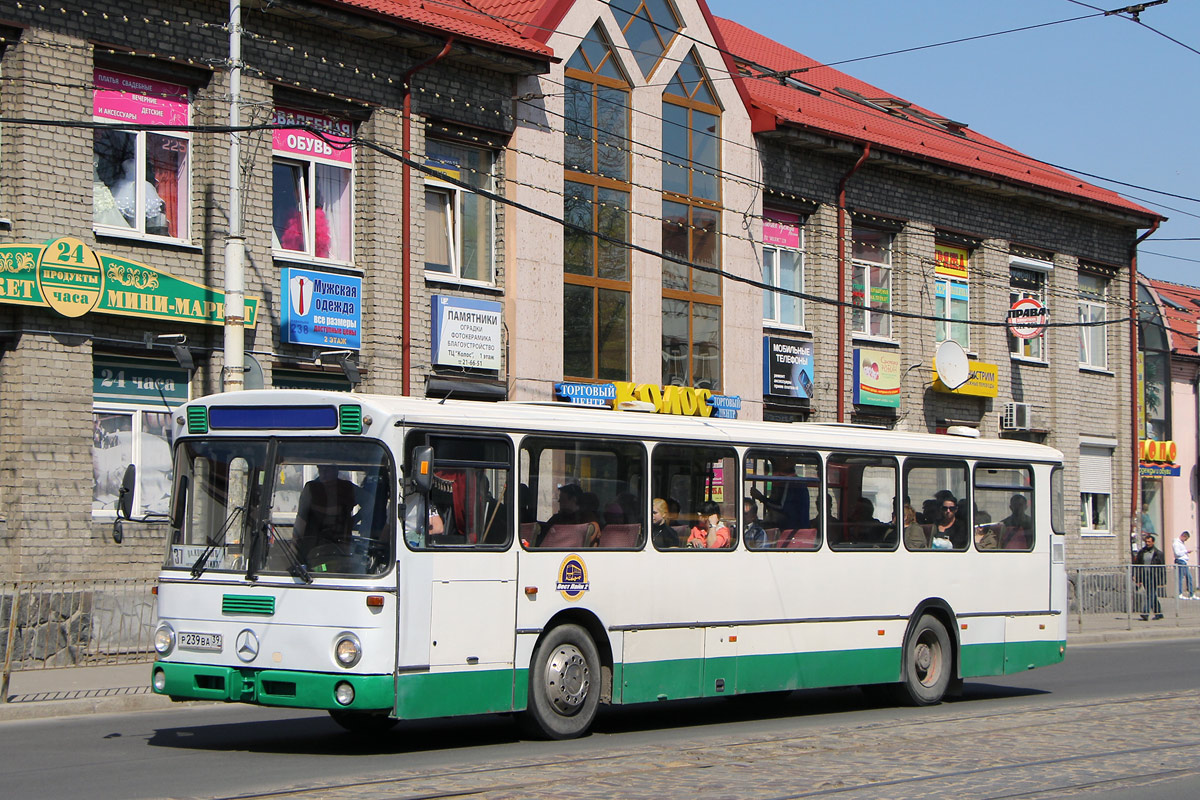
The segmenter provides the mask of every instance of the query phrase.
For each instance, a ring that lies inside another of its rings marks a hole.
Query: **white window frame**
[[[446,209],[449,269],[445,270],[431,268],[426,260],[425,273],[427,280],[493,287],[496,281],[496,236],[497,214],[496,203],[492,200],[460,186],[427,174],[425,178],[426,206],[431,192],[444,197]],[[487,263],[484,269],[486,277],[479,279],[462,277],[462,255],[464,247],[463,197],[468,194],[476,194],[487,207],[486,236],[490,244]],[[495,192],[497,154],[491,149],[446,141],[445,145],[482,153],[487,156],[489,171],[486,190]],[[426,237],[430,233],[427,226]],[[427,140],[432,143],[440,140]]]
[[[1081,437],[1079,451],[1080,519],[1080,533],[1084,536],[1113,536],[1112,475],[1112,462],[1117,443],[1114,439]],[[1107,528],[1091,528],[1092,516],[1099,498],[1104,498],[1105,512]]]
[[[167,414],[169,432],[174,431],[171,420],[177,409],[167,409],[160,405],[139,405],[105,401],[93,403],[93,415],[100,414],[129,416],[131,420],[131,439],[130,462],[137,466],[137,476],[132,501],[133,517],[142,517],[149,513],[165,513],[169,510],[165,505],[159,509],[144,508],[143,487],[148,476],[146,464],[145,443],[146,436],[143,432],[144,415],[151,414]],[[116,504],[120,492],[102,507],[96,507],[94,489],[92,516],[97,519],[113,519],[117,517]],[[110,477],[119,481],[127,465],[123,461],[118,470],[110,470]],[[167,471],[167,487],[171,484],[172,471]],[[93,457],[95,461],[98,442],[93,442]],[[97,429],[96,436],[101,435]],[[168,441],[169,446],[174,443]]]
[[[963,342],[955,339],[965,350],[970,351],[970,327],[968,323],[970,319],[970,293],[969,280],[964,280],[942,275],[935,278],[935,309],[938,291],[942,292],[944,299],[944,316],[936,322],[937,332],[935,339],[939,343],[954,337],[950,335],[955,323],[962,323],[965,333]],[[953,291],[956,286],[961,286],[966,295],[965,299],[967,312],[963,319],[955,319],[952,314],[953,302]]]
[[[853,287],[854,270],[863,268],[864,278],[863,283],[864,293],[862,306],[854,306],[851,300],[851,317],[853,321],[855,312],[862,312],[862,328],[853,327],[853,331],[855,335],[880,339],[891,340],[893,336],[891,312],[894,304],[893,279],[893,261],[892,256],[895,245],[896,234],[890,230],[878,231],[888,237],[888,246],[881,250],[882,261],[874,261],[858,258],[852,258],[851,283]],[[872,269],[885,269],[887,277],[888,301],[885,309],[879,312],[884,318],[886,329],[879,333],[873,332],[871,298],[872,289],[871,274]]]
[[[1080,367],[1089,369],[1107,370],[1107,325],[1080,327]],[[1080,323],[1107,321],[1107,296],[1109,282],[1104,277],[1081,271],[1079,275],[1081,283],[1085,279],[1093,279],[1101,284],[1100,292],[1086,291],[1080,285],[1078,304],[1078,314]],[[1098,331],[1100,342],[1097,348],[1099,352],[1093,352],[1092,338]]]
[[[763,244],[763,283],[774,287],[791,289],[803,293],[805,289],[805,235],[802,220],[797,224],[799,238],[798,247],[794,248],[773,244]],[[783,297],[779,292],[764,289],[764,322],[774,327],[796,330],[805,330],[805,304],[801,298],[794,298],[797,306],[797,320],[794,322],[781,320],[781,308]],[[783,252],[790,254],[798,267],[799,286],[794,287],[782,287],[780,277],[780,256]]]
[[[190,225],[192,213],[192,182],[193,160],[192,135],[186,131],[143,129],[137,130],[122,128],[120,123],[108,118],[93,115],[93,122],[134,137],[136,173],[134,179],[135,209],[134,218],[137,225],[113,225],[98,223],[93,219],[93,231],[100,235],[139,239],[161,242],[190,243]],[[172,236],[146,232],[145,194],[140,188],[149,185],[146,166],[147,140],[151,134],[177,140],[184,143],[187,165],[184,177],[179,188],[179,208],[176,222],[178,235]],[[187,104],[187,123],[191,124],[193,99],[189,90]],[[138,78],[135,73],[119,73]],[[104,70],[114,72],[120,70]],[[95,202],[93,196],[93,212]]]
[[[1054,266],[1051,262],[1038,259],[1010,256],[1009,264],[1010,268],[1010,306],[1018,300],[1024,298],[1035,298],[1045,307],[1047,287]],[[1037,336],[1025,340],[1014,336],[1006,331],[1011,359],[1024,360],[1045,363],[1047,359],[1046,330]],[[1011,281],[1011,269],[1014,267],[1041,274],[1042,278],[1040,290],[1032,290],[1014,287]]]
[[[355,245],[354,241],[356,188],[354,166],[312,158],[307,158],[298,154],[275,151],[272,161],[272,180],[274,180],[274,168],[277,163],[302,168],[304,177],[301,191],[304,208],[301,221],[304,228],[305,249],[301,250],[283,249],[274,225],[272,223],[272,244],[274,257],[281,260],[322,264],[334,264],[348,267],[353,266]],[[348,212],[350,216],[347,224],[349,239],[347,246],[348,258],[322,257],[316,254],[316,192],[312,187],[316,186],[318,165],[346,171],[349,184]]]

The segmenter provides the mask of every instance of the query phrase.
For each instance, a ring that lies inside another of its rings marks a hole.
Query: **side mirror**
[[[182,527],[186,506],[189,482],[189,478],[185,475],[180,477],[176,483],[170,513],[170,523],[172,527],[177,529]]]
[[[132,516],[134,491],[136,484],[136,466],[131,463],[127,467],[123,477],[122,482],[117,501],[117,507],[118,515],[129,520]]]
[[[411,477],[415,488],[419,493],[426,495],[431,491],[433,480],[433,469],[434,449],[429,446],[418,446],[413,449],[411,460]]]

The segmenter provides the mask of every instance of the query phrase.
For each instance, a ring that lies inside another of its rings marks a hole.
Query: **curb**
[[[85,690],[80,691],[52,692],[10,696],[7,702],[0,704],[0,722],[97,714],[120,713],[164,709],[176,704],[166,696],[153,694],[145,686],[134,688]]]

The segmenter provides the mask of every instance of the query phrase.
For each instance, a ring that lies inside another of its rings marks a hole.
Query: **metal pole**
[[[19,584],[14,584],[6,643],[2,680],[0,680],[0,703],[7,703],[10,681],[13,649],[15,637],[15,629],[18,616],[20,595]]]
[[[238,391],[244,388],[245,363],[244,352],[245,315],[244,292],[244,259],[245,241],[243,233],[240,169],[240,123],[241,43],[241,0],[230,0],[229,28],[230,94],[229,121],[232,130],[230,136],[229,165],[230,187],[228,234],[225,245],[224,381],[224,391]]]

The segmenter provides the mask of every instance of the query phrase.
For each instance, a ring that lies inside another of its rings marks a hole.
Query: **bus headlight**
[[[176,635],[174,629],[169,623],[164,622],[159,625],[154,634],[153,642],[155,651],[162,656],[168,655],[173,651],[176,641]]]
[[[336,660],[341,667],[348,668],[354,667],[361,660],[362,650],[358,637],[351,633],[340,633],[335,641],[334,652]]]

